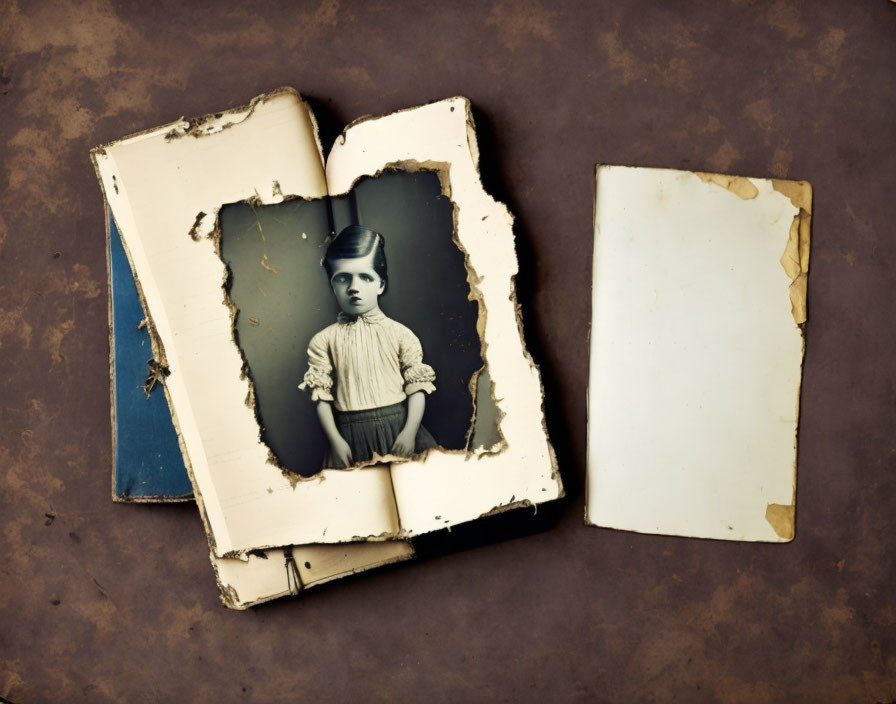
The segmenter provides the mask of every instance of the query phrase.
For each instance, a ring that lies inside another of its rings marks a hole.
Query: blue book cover
[[[143,322],[145,317],[127,256],[114,220],[107,209],[107,253],[109,265],[112,428],[114,461],[113,478],[113,500],[127,502],[159,502],[188,500],[192,498],[192,490],[167,401],[161,384],[152,384],[150,378],[154,358],[148,328]]]

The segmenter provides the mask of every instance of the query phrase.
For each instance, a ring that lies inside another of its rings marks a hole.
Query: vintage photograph
[[[162,386],[211,547],[219,585],[227,603],[239,609],[290,590],[283,573],[259,558],[240,576],[221,572],[222,561],[290,546],[372,541],[437,532],[505,510],[544,503],[563,494],[556,458],[547,439],[540,374],[525,350],[514,285],[518,270],[510,211],[486,192],[478,176],[479,155],[469,101],[460,96],[355,122],[336,138],[324,161],[311,110],[296,90],[286,88],[255,98],[250,104],[191,120],[179,120],[96,149],[92,154],[158,342],[152,362],[164,377]],[[370,565],[368,557],[344,554],[345,573]]]
[[[229,271],[225,289],[235,315],[234,337],[244,358],[244,370],[251,381],[262,438],[281,467],[304,477],[322,470],[360,466],[388,456],[392,461],[413,457],[430,450],[461,451],[499,446],[498,416],[477,328],[480,303],[472,297],[464,255],[454,240],[454,204],[443,193],[437,172],[428,170],[391,170],[360,180],[348,195],[329,199],[295,199],[271,206],[242,202],[222,207],[219,218],[220,254]]]

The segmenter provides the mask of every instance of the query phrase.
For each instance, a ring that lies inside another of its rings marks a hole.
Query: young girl
[[[425,407],[425,394],[434,391],[435,371],[423,362],[421,343],[408,328],[384,315],[379,308],[379,297],[386,291],[388,280],[383,237],[368,227],[353,225],[343,229],[328,247],[322,263],[341,312],[336,322],[313,336],[308,347],[309,368],[298,388],[311,391],[311,400],[317,402],[317,414],[331,447],[324,460],[324,468],[342,468],[390,454],[407,457],[438,445],[421,423]]]

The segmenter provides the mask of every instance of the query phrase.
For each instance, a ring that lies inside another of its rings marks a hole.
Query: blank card
[[[589,420],[586,522],[598,526],[649,533],[733,540],[785,542],[794,537],[796,451],[808,266],[811,187],[805,182],[756,179],[660,169],[600,166],[596,170],[592,317],[588,411]]]

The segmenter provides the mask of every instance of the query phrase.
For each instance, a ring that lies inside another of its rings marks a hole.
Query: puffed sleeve
[[[408,329],[404,327],[400,340],[399,357],[403,379],[405,383],[404,390],[407,395],[420,391],[430,394],[435,391],[434,382],[436,377],[434,369],[422,361],[423,356],[422,347],[417,337]]]
[[[326,338],[322,331],[312,338],[307,349],[308,361],[308,370],[304,373],[303,381],[298,388],[304,390],[310,390],[312,401],[333,401],[332,391],[333,381],[333,367],[331,362]]]

